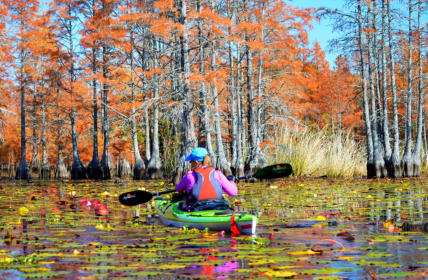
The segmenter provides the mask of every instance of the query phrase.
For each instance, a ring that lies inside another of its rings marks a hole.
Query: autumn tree
[[[11,19],[15,24],[16,22],[14,33],[15,34],[14,41],[14,54],[15,54],[18,82],[17,88],[20,94],[20,103],[21,151],[20,163],[16,173],[16,179],[30,179],[31,175],[29,171],[29,167],[27,163],[26,154],[27,150],[26,127],[26,112],[27,106],[26,101],[27,91],[29,90],[28,86],[29,56],[30,53],[27,49],[27,44],[31,44],[31,29],[34,25],[30,24],[38,11],[39,5],[39,1],[29,1],[25,2],[18,1],[10,2],[8,7]]]
[[[5,85],[10,84],[10,79],[9,74],[7,70],[7,65],[11,58],[11,47],[12,47],[8,38],[8,35],[6,27],[6,21],[8,13],[8,9],[6,1],[0,1],[0,61],[0,93],[2,97],[0,101],[0,142],[2,145],[5,141],[4,134],[4,130],[6,123],[7,118],[15,114],[7,108],[11,101],[9,91]]]
[[[92,106],[93,128],[92,132],[93,146],[92,159],[87,168],[88,178],[93,179],[100,179],[102,174],[98,151],[98,110],[99,112],[98,99],[99,83],[97,77],[99,69],[98,65],[101,46],[98,34],[99,34],[99,30],[100,16],[102,7],[102,3],[100,3],[96,0],[91,0],[82,2],[81,11],[81,15],[85,17],[84,25],[85,25],[83,38],[81,39],[81,43],[84,47],[85,57],[84,61],[82,61],[91,72],[87,77],[87,83],[90,84],[92,95]]]
[[[40,123],[40,127],[41,155],[40,170],[39,174],[41,179],[50,179],[50,165],[48,161],[48,157],[47,144],[49,135],[48,124],[51,120],[48,113],[52,109],[50,105],[55,86],[55,79],[57,67],[56,63],[57,59],[58,49],[53,31],[56,28],[52,25],[50,13],[45,12],[34,19],[33,22],[35,28],[32,34],[32,43],[29,47],[33,58],[31,79],[33,96],[39,100],[32,100],[38,106],[34,106],[34,110],[40,110],[40,117],[33,120],[35,128],[39,127],[36,123]],[[33,138],[39,133],[38,129],[34,129]],[[33,154],[37,152],[37,148],[38,143],[36,143]],[[37,111],[33,115],[38,116]],[[40,166],[36,166],[38,171]],[[33,155],[33,158],[39,156]]]
[[[181,97],[183,101],[182,117],[181,122],[181,150],[177,165],[176,173],[174,176],[174,182],[177,182],[184,175],[186,166],[185,158],[196,146],[197,142],[195,133],[193,105],[193,97],[189,79],[191,73],[189,55],[189,41],[187,26],[187,0],[181,0],[176,2],[177,18],[179,24],[182,31],[179,35],[179,47],[181,51],[181,55],[180,59],[181,63],[179,73],[178,87],[182,93]]]
[[[74,1],[62,0],[53,1],[53,10],[58,11],[55,20],[57,28],[57,40],[60,47],[61,55],[59,56],[58,63],[61,67],[58,75],[57,84],[59,85],[61,92],[60,96],[63,96],[59,104],[62,109],[66,111],[70,120],[70,124],[72,149],[72,154],[71,179],[83,179],[87,178],[87,174],[86,169],[80,158],[78,148],[78,135],[76,131],[76,118],[78,109],[82,106],[82,97],[80,94],[81,85],[78,81],[80,70],[77,64],[79,59],[78,55],[77,32],[80,28],[77,21],[79,8],[78,3]],[[62,166],[63,152],[62,145],[58,145],[58,150],[59,166]],[[58,121],[63,123],[60,114]]]
[[[126,94],[126,103],[130,109],[130,115],[129,120],[134,158],[133,178],[139,180],[144,178],[145,166],[144,162],[142,159],[138,142],[137,133],[137,125],[136,123],[138,110],[140,102],[137,100],[142,100],[137,96],[138,92],[138,86],[137,88],[138,81],[136,57],[136,30],[138,27],[138,17],[139,13],[137,9],[138,5],[132,1],[127,1],[120,18],[126,32],[125,37],[121,46],[121,50],[124,56],[123,60],[125,65],[124,70],[126,74],[124,76],[126,83],[124,86],[123,90]]]

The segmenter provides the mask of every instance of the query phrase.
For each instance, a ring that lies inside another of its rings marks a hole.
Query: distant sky
[[[332,39],[339,34],[334,33],[331,26],[331,22],[326,19],[324,19],[319,22],[313,22],[313,29],[309,31],[309,39],[312,44],[315,41],[317,41],[325,52],[326,58],[329,62],[331,68],[333,68],[334,62],[338,54],[338,53],[327,53],[328,45],[328,40]],[[324,7],[332,9],[342,9],[344,4],[345,4],[345,0],[288,0],[287,3],[293,6],[308,8],[317,8]]]
[[[312,44],[315,40],[320,44],[326,55],[326,58],[329,62],[331,70],[334,66],[334,62],[339,53],[327,53],[328,45],[328,40],[341,36],[339,34],[334,32],[331,25],[331,21],[326,18],[318,22],[313,22],[313,29],[309,33],[309,39]],[[347,0],[285,0],[287,4],[297,7],[312,8],[317,8],[324,7],[332,9],[336,9],[347,10],[346,4]],[[407,4],[400,1],[392,2],[392,7],[401,14],[400,20],[402,28],[405,32],[408,28],[408,21],[405,19],[408,14],[408,8]],[[422,13],[422,24],[427,24],[428,20],[428,13]],[[417,13],[416,6],[413,12],[414,21],[414,25]]]

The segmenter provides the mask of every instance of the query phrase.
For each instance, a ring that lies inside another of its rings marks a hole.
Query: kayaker
[[[204,209],[210,208],[210,206],[215,207],[216,203],[220,210],[226,203],[223,198],[223,191],[230,196],[237,196],[237,187],[233,180],[229,181],[223,173],[211,166],[211,160],[206,149],[201,147],[199,147],[192,150],[192,151],[185,159],[185,161],[189,161],[192,170],[186,173],[181,180],[176,186],[176,191],[182,193],[186,192],[187,199],[184,208],[189,211],[196,210],[196,205],[207,206]]]

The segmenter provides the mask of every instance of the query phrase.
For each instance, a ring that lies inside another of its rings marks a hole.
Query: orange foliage
[[[28,60],[23,69],[28,83],[25,89],[28,94],[27,105],[37,107],[34,117],[29,118],[30,125],[41,119],[41,99],[36,93],[45,95],[48,129],[47,133],[49,161],[54,164],[57,160],[58,146],[63,145],[66,163],[72,163],[70,113],[75,112],[79,155],[85,164],[92,159],[93,95],[92,81],[96,83],[96,102],[102,106],[103,85],[108,87],[108,112],[111,132],[110,150],[115,158],[119,157],[132,161],[133,151],[129,121],[132,109],[136,109],[139,136],[144,133],[141,123],[142,109],[148,108],[150,116],[155,105],[159,107],[161,117],[171,121],[171,112],[178,113],[182,104],[181,87],[176,85],[182,80],[180,37],[186,32],[189,46],[190,76],[193,109],[197,111],[200,105],[199,94],[201,83],[205,83],[210,99],[208,105],[210,112],[216,111],[212,101],[213,86],[217,89],[223,140],[230,141],[230,99],[232,88],[239,87],[244,106],[248,106],[246,72],[248,67],[245,52],[248,46],[253,58],[253,87],[257,92],[259,68],[261,66],[260,96],[250,101],[262,105],[269,127],[276,129],[291,122],[319,127],[329,126],[335,129],[355,129],[361,127],[360,97],[354,87],[359,81],[351,71],[351,63],[346,56],[339,56],[332,71],[320,46],[316,43],[312,48],[308,43],[308,32],[314,19],[314,9],[295,8],[280,0],[247,1],[244,10],[232,5],[225,7],[216,2],[213,8],[201,0],[202,9],[198,10],[194,2],[188,0],[186,26],[179,23],[176,1],[170,0],[148,1],[95,1],[93,6],[79,6],[82,2],[67,0],[52,0],[50,8],[43,10],[44,15],[37,15],[37,1],[15,1],[15,8],[22,7],[28,8],[25,14],[12,13],[5,5],[0,5],[0,35],[11,40],[0,40],[0,108],[19,114],[19,90],[15,76],[20,70],[19,65],[12,55],[10,42],[15,35],[25,35],[25,42],[13,42],[25,47]],[[19,158],[20,132],[18,115],[0,110],[0,133],[5,139],[0,145],[0,162],[15,161]],[[399,99],[403,99],[408,84],[405,66],[396,68]],[[408,54],[406,37],[401,36],[397,65],[405,65]],[[10,34],[5,19],[9,17],[11,24],[17,24],[22,19],[27,23],[15,34]],[[234,74],[239,70],[241,75],[232,87],[229,50],[231,44]],[[73,23],[75,30],[73,46],[67,45],[69,40],[65,23]],[[216,61],[213,68],[211,64],[212,47],[216,50]],[[103,139],[99,128],[98,141],[101,155]],[[266,139],[260,146],[271,146],[271,139]],[[156,84],[159,88],[159,98],[154,99]],[[204,56],[199,52],[202,41]],[[131,103],[132,92],[137,100]],[[367,27],[366,32],[378,32]],[[28,139],[34,133],[28,129]],[[200,120],[195,116],[194,120],[197,125]],[[83,19],[83,26],[76,24]],[[131,69],[131,53],[134,61]],[[29,145],[29,157],[33,148]],[[423,67],[426,74],[426,62]]]

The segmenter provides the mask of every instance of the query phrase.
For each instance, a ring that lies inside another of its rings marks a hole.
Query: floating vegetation
[[[260,217],[257,236],[249,236],[184,228],[172,228],[163,226],[157,219],[151,202],[139,206],[125,207],[118,202],[118,194],[135,189],[158,190],[163,187],[156,181],[131,182],[128,187],[119,189],[113,182],[91,182],[69,183],[50,182],[46,185],[31,184],[25,185],[14,185],[7,181],[0,183],[0,278],[17,278],[21,279],[44,278],[88,279],[107,278],[133,278],[152,279],[160,277],[167,279],[186,278],[278,279],[287,278],[343,279],[350,278],[378,278],[398,279],[427,277],[428,237],[424,229],[427,220],[428,183],[426,179],[376,180],[303,179],[299,180],[288,178],[272,182],[246,183],[239,184],[239,196],[230,198],[230,202],[236,210],[250,212]]]

